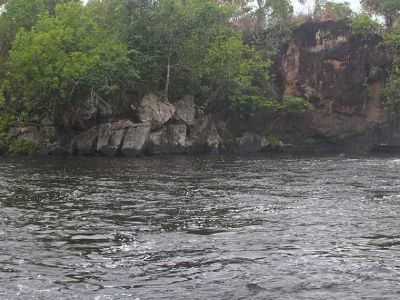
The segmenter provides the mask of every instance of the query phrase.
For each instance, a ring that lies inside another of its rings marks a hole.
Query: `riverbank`
[[[324,152],[367,153],[377,150],[394,152],[400,144],[400,131],[393,123],[393,115],[387,111],[383,99],[383,90],[391,64],[391,58],[383,46],[381,37],[373,35],[367,38],[353,34],[347,22],[319,21],[305,23],[294,30],[292,38],[281,51],[275,63],[275,87],[288,102],[284,111],[277,111],[260,108],[252,111],[240,111],[224,106],[211,108],[201,99],[188,95],[178,99],[167,99],[160,93],[152,92],[140,97],[129,97],[122,111],[99,98],[90,98],[78,111],[64,111],[61,126],[50,120],[39,120],[26,124],[13,124],[8,132],[11,154],[38,153],[49,155],[92,155],[133,157],[147,155],[214,153],[236,153],[243,154],[285,152],[299,153],[303,152],[314,153]],[[212,103],[219,103],[214,98]]]

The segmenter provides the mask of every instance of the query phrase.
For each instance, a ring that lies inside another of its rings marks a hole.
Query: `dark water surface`
[[[0,160],[0,299],[141,299],[291,299],[296,300],[400,299],[400,158],[365,158],[355,159],[331,157],[310,159],[212,158],[165,157],[133,160],[100,158],[56,160]]]

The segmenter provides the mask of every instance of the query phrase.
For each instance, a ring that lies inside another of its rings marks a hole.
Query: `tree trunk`
[[[164,95],[166,99],[168,99],[169,93],[170,78],[171,72],[170,55],[168,56],[167,69],[166,80],[165,84]]]

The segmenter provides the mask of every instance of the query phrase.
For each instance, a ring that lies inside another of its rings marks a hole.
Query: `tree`
[[[365,14],[359,14],[352,18],[351,22],[352,32],[355,35],[357,35],[361,37],[366,38],[376,35],[382,34],[383,30],[383,26],[381,24],[374,20],[369,16]]]
[[[264,82],[269,80],[269,72],[270,62],[263,59],[255,50],[248,46],[244,45],[239,35],[228,32],[221,32],[210,44],[203,58],[197,62],[194,66],[195,73],[201,81],[211,88],[212,94],[207,101],[212,102],[218,99],[223,102],[239,106],[246,102],[250,104],[256,100],[260,103],[264,100],[262,96],[263,93],[259,93],[257,98],[256,93],[257,86],[256,81]]]
[[[37,21],[41,14],[54,13],[55,5],[70,2],[79,2],[79,0],[28,0],[30,1],[22,0],[3,0],[0,5],[4,4],[4,13],[0,15],[0,52],[4,55],[8,52],[14,39],[16,34],[20,28],[30,29]]]
[[[249,92],[258,74],[261,79],[267,80],[269,62],[262,60],[255,50],[244,44],[240,34],[234,30],[230,24],[231,17],[234,12],[231,6],[217,5],[214,1],[206,0],[166,0],[160,2],[151,18],[152,22],[152,31],[149,35],[152,46],[158,45],[155,57],[160,61],[160,65],[167,66],[164,72],[164,94],[168,96],[171,83],[175,82],[175,87],[190,85],[197,83],[201,86],[207,86],[209,91],[205,97],[212,101],[219,98],[228,101],[232,101],[239,95]],[[232,87],[233,94],[224,93]]]
[[[323,7],[323,14],[330,16],[337,20],[346,19],[352,18],[353,12],[348,2],[340,3],[330,2],[329,0]]]
[[[260,32],[266,29],[267,25],[273,26],[289,19],[293,12],[293,8],[289,0],[257,0],[257,6],[255,14],[256,18],[256,32]]]
[[[230,20],[234,11],[233,7],[220,4],[212,0],[165,0],[156,2],[149,8],[137,8],[131,11],[131,17],[127,18],[130,26],[122,26],[127,30],[124,35],[130,48],[138,52],[140,56],[140,70],[142,70],[142,81],[152,89],[159,88],[166,97],[170,97],[171,86],[175,87],[174,91],[190,85],[192,79],[192,62],[201,60],[201,57],[205,52],[210,42],[219,31],[231,27]]]
[[[22,28],[18,33],[10,54],[6,79],[4,87],[9,103],[17,111],[32,115],[45,116],[59,120],[63,111],[67,107],[79,107],[81,101],[90,96],[93,92],[104,95],[111,93],[115,89],[121,87],[123,80],[132,76],[137,76],[135,70],[129,69],[130,64],[127,47],[107,32],[103,30],[96,24],[86,8],[81,3],[70,3],[56,6],[55,16],[47,15],[42,15],[31,31]]]
[[[394,24],[396,19],[400,17],[400,1],[396,0],[361,0],[361,4],[366,11],[372,14],[380,15],[384,17],[387,28],[392,28]]]

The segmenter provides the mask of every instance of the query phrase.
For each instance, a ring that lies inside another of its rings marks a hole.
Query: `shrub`
[[[15,139],[11,141],[11,142],[8,150],[10,154],[17,155],[29,155],[33,154],[38,151],[38,146],[32,142],[27,140],[21,140]]]
[[[301,113],[312,109],[312,106],[310,102],[303,98],[294,96],[288,96],[284,98],[281,106],[281,110],[287,112],[297,113],[299,112]]]
[[[370,17],[370,16],[363,14],[353,17],[351,25],[353,35],[358,35],[362,37],[367,37],[371,35],[378,34],[382,34],[383,30],[383,29],[382,25],[377,22]]]

